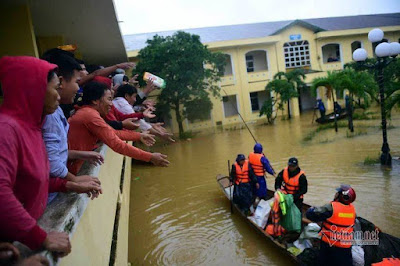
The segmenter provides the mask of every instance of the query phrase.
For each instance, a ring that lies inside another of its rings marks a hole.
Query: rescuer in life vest
[[[303,195],[307,193],[308,183],[304,172],[299,167],[297,158],[293,157],[288,160],[288,165],[285,169],[280,172],[275,180],[275,190],[280,189],[287,194],[292,194],[293,196],[294,203],[300,211],[302,211]]]
[[[271,166],[269,161],[263,153],[263,148],[261,144],[260,143],[256,143],[254,147],[254,152],[250,153],[248,159],[249,157],[249,162],[251,165],[253,169],[254,173],[257,177],[257,181],[259,185],[259,187],[255,192],[255,196],[261,199],[267,200],[267,185],[266,180],[264,176],[266,171],[271,175],[276,176],[275,172]]]
[[[353,188],[348,185],[341,185],[337,190],[333,201],[330,203],[320,207],[311,207],[306,213],[306,217],[313,222],[322,222],[320,252],[319,265],[338,265],[349,266],[353,265],[351,248],[353,239],[353,227],[355,223],[356,213],[354,206],[352,204],[356,198],[356,194]]]
[[[254,174],[254,172],[248,160],[246,160],[245,155],[239,154],[236,159],[236,163],[232,165],[230,176],[231,178],[231,182],[234,182],[234,186],[233,199],[234,203],[238,205],[242,212],[246,214],[246,215],[250,215],[250,211],[249,209],[254,200],[253,195],[253,186],[255,186],[258,190],[259,186],[257,182],[257,178]]]

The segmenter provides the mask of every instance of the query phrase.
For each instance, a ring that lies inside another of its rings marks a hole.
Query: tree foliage
[[[369,106],[370,100],[376,97],[377,89],[377,85],[374,79],[369,73],[365,72],[359,72],[352,69],[344,69],[346,70],[332,72],[328,70],[327,76],[323,77],[315,78],[312,82],[311,90],[315,96],[317,91],[318,87],[323,86],[327,88],[326,96],[330,99],[333,94],[333,90],[337,91],[342,92],[346,89],[355,97],[359,98],[364,100],[365,107]]]
[[[377,89],[377,85],[373,77],[368,73],[364,71],[356,71],[350,68],[344,69],[346,70],[332,72],[328,72],[326,77],[315,78],[312,82],[311,90],[315,96],[318,87],[323,86],[327,89],[326,94],[329,99],[334,95],[333,90],[343,93],[344,89],[349,91],[348,100],[347,112],[350,117],[349,122],[349,128],[353,130],[352,120],[353,108],[353,102],[354,102],[364,109],[368,107],[372,98],[376,95]],[[353,98],[363,99],[363,105],[360,104],[360,101],[354,101]]]
[[[167,86],[161,92],[158,98],[157,108],[165,113],[170,113],[171,109],[175,111],[176,116],[179,127],[179,134],[183,135],[183,122],[185,118],[190,118],[191,120],[202,119],[211,112],[212,104],[209,95],[219,96],[219,91],[218,82],[223,74],[225,61],[223,54],[211,52],[207,47],[201,43],[199,35],[194,35],[181,31],[179,31],[171,36],[165,37],[155,35],[153,39],[147,40],[147,46],[139,51],[138,57],[139,61],[133,74],[143,75],[145,71],[150,72],[165,79]]]
[[[263,104],[260,111],[260,116],[266,115],[268,123],[272,124],[275,119],[277,114],[274,111],[275,109],[280,110],[283,112],[285,103],[289,103],[290,99],[299,96],[298,89],[305,87],[305,82],[304,84],[305,74],[301,69],[297,69],[289,72],[279,72],[274,75],[274,79],[266,85],[265,90],[266,88],[267,95],[271,95],[271,92],[274,92],[276,96],[275,98],[268,98]]]
[[[397,59],[393,62],[384,68],[383,74],[384,78],[385,100],[386,98],[385,107],[389,116],[391,111],[395,106],[400,107],[400,60]],[[360,72],[365,72],[369,73],[371,77],[375,77],[376,73],[376,69],[367,68],[361,64],[356,62],[352,62],[345,65],[345,69],[353,69]],[[369,91],[370,96],[378,103],[380,103],[379,90],[377,89],[374,91]],[[376,59],[370,59],[370,58],[365,61],[365,63],[372,65],[376,63]]]

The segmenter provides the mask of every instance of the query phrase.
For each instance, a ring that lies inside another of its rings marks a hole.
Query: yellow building
[[[386,14],[312,19],[272,22],[183,30],[190,33],[199,35],[203,43],[207,45],[213,51],[218,51],[227,55],[227,61],[225,73],[220,83],[223,100],[212,98],[213,106],[209,120],[203,121],[185,121],[184,125],[185,129],[195,131],[220,125],[228,125],[241,122],[234,107],[235,105],[246,121],[257,121],[266,117],[259,117],[259,111],[265,99],[274,95],[266,95],[265,86],[278,71],[288,71],[298,68],[303,68],[307,72],[305,81],[308,85],[315,77],[325,76],[328,71],[343,69],[344,64],[352,61],[352,54],[355,49],[362,47],[366,49],[369,57],[373,57],[373,45],[368,40],[368,32],[372,29],[378,27],[384,31],[386,39],[390,42],[399,41],[400,35],[400,13]],[[174,31],[129,35],[123,36],[129,59],[136,62],[139,50],[146,46],[145,41],[155,35],[166,36],[172,35]],[[290,112],[292,116],[298,116],[304,111],[311,109],[315,106],[316,99],[306,90],[300,90],[300,98],[290,100]],[[328,110],[332,110],[333,106],[332,102],[328,101],[322,89],[318,92]],[[178,131],[176,120],[172,119],[170,123],[174,132]],[[342,99],[344,95],[337,95],[338,99]]]

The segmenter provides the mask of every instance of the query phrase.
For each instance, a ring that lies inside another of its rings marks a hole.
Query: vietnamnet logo
[[[343,245],[379,245],[379,232],[378,228],[373,231],[352,231],[352,226],[345,228],[338,229],[336,225],[331,225],[331,231],[321,230],[321,235],[325,236],[331,248],[334,244],[338,242]]]

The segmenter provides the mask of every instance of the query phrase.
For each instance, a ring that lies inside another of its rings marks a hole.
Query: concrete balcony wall
[[[236,81],[234,76],[232,75],[229,75],[221,77],[221,82],[220,80],[221,85],[219,86],[223,87],[226,86],[235,85]]]
[[[64,193],[60,193],[47,207],[45,212],[38,222],[41,227],[48,232],[52,231],[67,232],[70,236],[72,248],[72,252],[67,256],[58,260],[54,258],[50,252],[46,251],[40,253],[49,259],[51,265],[72,265],[77,266],[96,265],[128,265],[128,229],[131,169],[131,158],[116,153],[103,144],[99,149],[105,159],[105,163],[101,166],[96,166],[85,164],[79,174],[97,176],[101,181],[103,190],[103,194],[96,199],[91,201],[86,194]],[[25,256],[32,254],[26,247],[19,245],[24,252]]]
[[[251,72],[247,73],[247,78],[249,83],[252,83],[262,81],[266,81],[268,80],[270,76],[268,72],[269,71],[260,71],[256,72]]]

